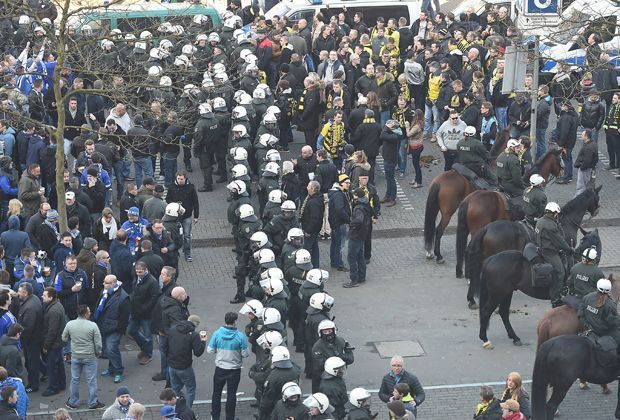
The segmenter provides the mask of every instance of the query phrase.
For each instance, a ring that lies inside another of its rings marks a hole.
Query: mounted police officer
[[[489,157],[488,151],[480,140],[476,138],[476,128],[472,126],[465,127],[465,137],[457,143],[457,162],[465,166],[487,181],[492,185],[497,185],[497,178],[491,171],[488,165]]]
[[[511,197],[522,197],[523,195],[524,187],[521,172],[521,168],[518,155],[522,147],[518,140],[510,139],[504,152],[500,153],[496,160],[497,172],[497,177],[502,190]]]
[[[610,336],[615,340],[617,344],[620,344],[620,317],[617,312],[617,306],[610,296],[612,285],[610,280],[602,278],[597,281],[596,291],[590,293],[584,297],[578,313],[578,318],[599,337],[606,336]]]
[[[567,255],[571,255],[573,251],[572,247],[567,243],[557,221],[561,210],[559,205],[554,202],[549,202],[545,208],[544,216],[537,221],[535,231],[536,236],[535,239],[536,243],[544,260],[553,266],[553,279],[549,289],[549,293],[553,307],[561,306],[562,303],[560,299],[565,277],[565,271],[562,259],[559,252],[564,251]]]
[[[538,174],[534,174],[530,176],[530,187],[527,188],[523,196],[525,218],[529,225],[533,227],[535,226],[537,220],[543,216],[545,208],[547,204],[547,197],[544,191],[544,178]]]
[[[595,248],[588,248],[583,251],[582,257],[583,256],[582,262],[576,264],[571,268],[567,283],[569,294],[582,298],[586,295],[596,290],[596,283],[598,279],[605,278],[602,270],[598,267],[597,252]]]

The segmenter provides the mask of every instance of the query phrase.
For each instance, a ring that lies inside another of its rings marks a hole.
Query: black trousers
[[[236,398],[236,394],[240,380],[241,373],[241,369],[224,369],[216,367],[213,378],[212,410],[211,415],[213,420],[219,420],[221,411],[221,401],[222,391],[225,385],[227,386],[227,399],[225,407],[226,416],[226,420],[235,420]]]

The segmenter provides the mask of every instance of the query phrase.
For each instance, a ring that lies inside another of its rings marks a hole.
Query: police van
[[[375,25],[378,17],[383,17],[386,21],[390,18],[398,19],[404,16],[410,26],[419,16],[421,2],[417,0],[386,0],[382,1],[356,0],[338,0],[334,1],[326,0],[321,1],[297,0],[293,1],[287,0],[283,0],[265,13],[265,17],[269,19],[274,16],[287,16],[289,20],[293,23],[305,18],[310,23],[316,14],[320,12],[327,18],[344,12],[351,23],[356,12],[362,12],[364,17],[364,21],[369,28]]]
[[[221,16],[214,7],[205,6],[198,3],[161,3],[148,2],[125,5],[121,4],[116,4],[108,7],[89,10],[71,16],[67,24],[78,32],[87,24],[96,34],[106,34],[115,29],[119,29],[124,33],[132,32],[137,33],[144,30],[155,31],[162,22],[169,22],[173,25],[180,25],[187,29],[195,15],[202,14],[208,16],[212,23],[216,27],[221,24]]]

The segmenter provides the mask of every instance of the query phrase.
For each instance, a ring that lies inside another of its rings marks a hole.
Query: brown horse
[[[503,193],[488,191],[474,191],[466,197],[460,205],[458,211],[458,219],[456,239],[456,252],[457,256],[456,273],[457,278],[463,278],[463,266],[468,236],[473,236],[483,227],[496,220],[520,220],[525,218],[521,208],[517,207],[510,209],[509,204]],[[526,183],[532,173],[538,173],[547,181],[551,175],[558,177],[562,173],[561,154],[561,149],[552,149],[543,156],[523,177],[527,176]]]
[[[446,228],[462,200],[475,189],[466,177],[453,170],[449,170],[437,175],[429,185],[425,211],[424,233],[426,257],[428,259],[432,259],[436,257],[436,261],[439,265],[444,262],[440,249],[441,239]],[[507,129],[499,133],[491,151],[491,155],[495,158],[504,149],[510,134]],[[436,225],[437,214],[441,212],[440,224]]]
[[[554,337],[565,335],[575,335],[583,332],[585,328],[578,318],[575,310],[570,305],[562,305],[546,312],[538,323],[537,330],[538,337],[537,346],[537,350],[546,341]],[[608,278],[612,283],[612,287],[611,296],[613,301],[617,304],[620,300],[620,281],[614,279],[613,274],[609,274]],[[580,379],[580,389],[588,389],[587,382]],[[610,391],[607,385],[601,385],[603,393],[608,394]]]

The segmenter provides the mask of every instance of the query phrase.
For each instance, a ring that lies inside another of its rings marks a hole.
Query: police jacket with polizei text
[[[277,401],[281,399],[282,387],[288,382],[299,382],[300,373],[300,369],[297,365],[293,363],[293,366],[289,368],[282,368],[274,367],[269,374],[265,382],[265,390],[260,402],[261,411],[268,413],[272,411]]]
[[[527,188],[525,192],[523,197],[524,205],[524,211],[526,216],[534,218],[539,218],[543,216],[545,207],[547,203],[547,197],[543,190],[539,187],[531,187],[533,186]]]
[[[332,343],[328,342],[325,338],[321,338],[315,342],[312,348],[313,362],[313,369],[315,377],[320,376],[324,370],[325,361],[330,357],[340,357],[345,362],[347,366],[352,364],[354,361],[354,354],[347,341],[345,341],[342,337],[336,336]]]
[[[570,292],[579,297],[582,297],[596,290],[596,282],[600,279],[605,277],[602,271],[597,265],[580,262],[572,267],[567,281],[567,285]]]
[[[206,341],[201,340],[199,334],[196,330],[195,326],[191,321],[183,320],[175,324],[168,332],[168,339],[164,341],[164,350],[168,358],[169,365],[174,369],[182,370],[187,369],[192,366],[193,356],[199,357],[204,353],[206,346]]]
[[[579,319],[586,325],[592,328],[595,333],[600,336],[609,335],[613,332],[617,332],[617,329],[620,328],[620,318],[617,312],[616,305],[610,297],[603,298],[601,292],[595,291],[585,296],[582,301],[578,314]],[[604,303],[600,303],[604,300]]]
[[[194,149],[195,153],[204,153],[208,149],[214,148],[217,143],[219,135],[219,128],[217,120],[213,113],[208,113],[200,116],[200,117],[196,125],[193,139],[194,143]]]

